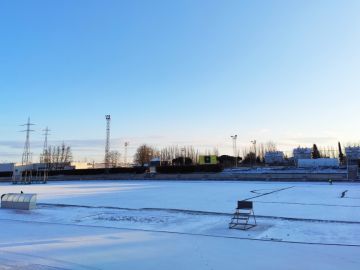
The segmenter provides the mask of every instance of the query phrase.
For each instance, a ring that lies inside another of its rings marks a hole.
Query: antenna
[[[107,115],[105,116],[106,120],[106,136],[105,153],[105,168],[107,168],[107,170],[110,166],[110,128],[111,116],[109,115]]]

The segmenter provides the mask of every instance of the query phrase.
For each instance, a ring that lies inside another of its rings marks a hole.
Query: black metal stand
[[[238,201],[238,206],[234,215],[229,224],[229,229],[234,229],[247,230],[256,226],[257,225],[255,215],[253,209],[253,203],[249,201]],[[253,222],[249,221],[253,220]]]

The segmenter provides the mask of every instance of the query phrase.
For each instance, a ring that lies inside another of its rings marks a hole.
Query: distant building
[[[0,172],[13,172],[16,164],[14,163],[1,163],[0,166]]]
[[[199,158],[199,164],[202,165],[214,164],[218,164],[218,160],[216,155],[200,155]]]
[[[91,169],[95,166],[94,165],[93,163],[85,162],[70,162],[70,164],[66,167],[63,169]]]
[[[154,158],[150,160],[149,169],[149,171],[151,174],[155,174],[157,172],[156,168],[161,165],[161,161],[160,158]]]
[[[14,170],[16,172],[21,172],[26,170],[35,171],[41,171],[46,170],[47,166],[47,164],[45,163],[33,163],[25,165],[23,165],[20,163],[16,164],[15,163]]]
[[[310,168],[314,169],[319,168],[339,168],[340,163],[338,158],[320,158],[318,159],[299,159],[297,162],[298,169],[299,168]]]
[[[355,180],[359,178],[360,155],[360,147],[346,147],[345,149],[347,164],[347,176],[348,180]]]
[[[264,157],[265,159],[265,163],[269,165],[283,164],[285,160],[284,153],[281,151],[269,151],[271,152],[266,152]]]
[[[38,171],[49,170],[63,170],[84,169],[88,169],[93,168],[93,164],[92,163],[82,162],[69,162],[65,163],[52,164],[40,163],[33,163],[26,165],[21,165],[21,163],[14,164],[10,164],[4,165],[6,164],[0,164],[0,171],[7,169],[12,169],[9,171],[21,171],[19,172],[26,170]]]
[[[346,147],[345,150],[346,156],[348,161],[356,161],[356,163],[359,159],[360,161],[360,147]]]
[[[293,150],[293,156],[295,164],[296,165],[298,165],[298,160],[303,159],[311,159],[312,157],[312,149],[310,148],[304,148],[298,147]]]

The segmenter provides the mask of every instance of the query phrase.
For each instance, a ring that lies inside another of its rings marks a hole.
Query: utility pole
[[[32,175],[32,168],[28,168],[31,163],[30,141],[30,132],[32,132],[35,130],[31,130],[31,126],[35,125],[30,122],[30,117],[29,117],[27,122],[28,123],[21,125],[26,127],[27,128],[21,132],[26,132],[26,138],[25,142],[24,149],[22,156],[21,176],[20,175],[21,182],[26,183],[24,184],[29,184],[31,183]]]
[[[105,116],[106,120],[106,137],[105,154],[105,168],[108,169],[109,169],[110,165],[110,128],[111,116],[109,115],[107,115]]]
[[[239,166],[238,165],[238,161],[237,146],[237,137],[239,136],[235,135],[232,135],[234,136],[231,136],[233,144],[233,150],[235,161],[235,167]]]

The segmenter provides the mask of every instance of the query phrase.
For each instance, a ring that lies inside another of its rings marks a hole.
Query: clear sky
[[[46,125],[52,130],[51,143],[65,140],[72,144],[76,159],[102,160],[105,134],[105,114],[112,114],[112,149],[123,151],[123,141],[128,140],[133,149],[141,143],[148,143],[159,147],[172,144],[187,145],[191,144],[202,149],[219,148],[221,153],[231,153],[231,135],[239,134],[239,146],[248,146],[253,138],[263,142],[271,140],[284,150],[300,145],[335,145],[339,139],[342,143],[359,141],[360,127],[358,122],[360,93],[360,0],[303,0],[223,1],[201,0],[145,1],[133,0],[51,0],[1,0],[0,5],[0,161],[20,160],[24,137],[20,126],[29,116],[36,125],[32,138],[34,155],[39,154],[42,138],[41,131]]]

